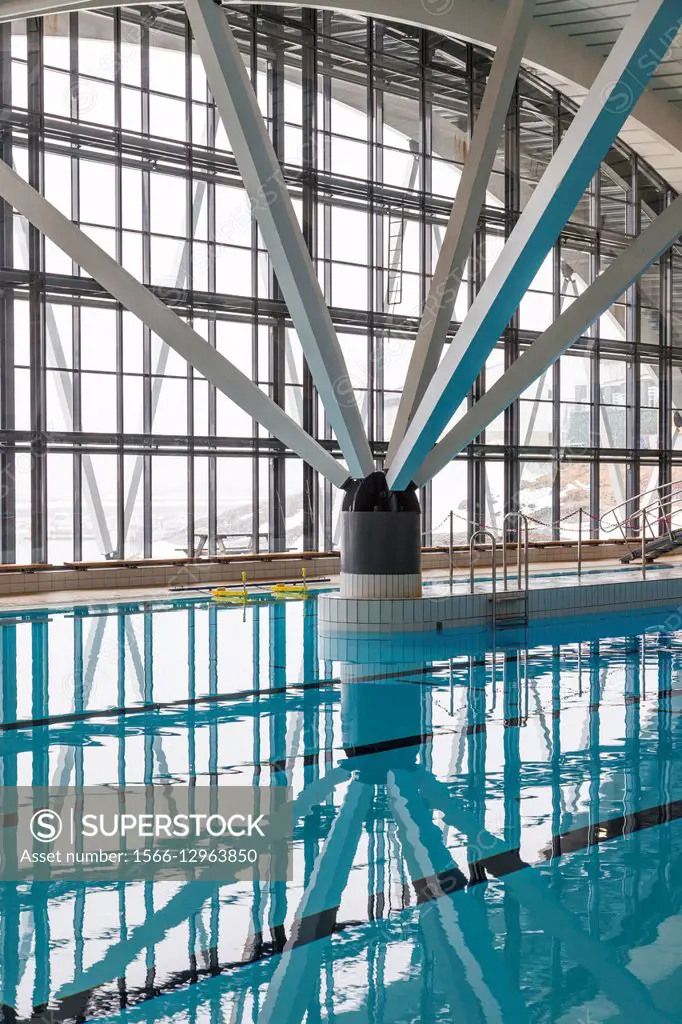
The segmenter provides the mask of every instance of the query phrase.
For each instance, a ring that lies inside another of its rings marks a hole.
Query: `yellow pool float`
[[[303,582],[301,584],[295,583],[280,583],[273,585],[272,592],[275,597],[305,597],[308,593],[308,588],[306,578],[306,571],[304,568],[301,570]]]
[[[242,604],[247,603],[254,598],[247,589],[247,574],[242,572],[242,587],[220,587],[211,589],[210,593],[213,599],[223,602]],[[305,569],[302,569],[302,583],[277,583],[272,585],[271,592],[272,596],[279,598],[295,597],[302,598],[308,596],[308,588]]]
[[[249,599],[249,594],[246,586],[247,576],[245,572],[242,572],[242,588],[224,588],[226,587],[215,588],[211,590],[211,596],[215,599],[238,603],[246,603]]]

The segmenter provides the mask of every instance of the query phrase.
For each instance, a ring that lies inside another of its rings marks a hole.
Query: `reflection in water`
[[[682,808],[679,743],[681,635],[652,628],[643,634],[556,645],[531,637],[528,650],[461,654],[452,639],[440,638],[432,655],[377,662],[372,644],[358,644],[354,663],[321,661],[313,601],[234,609],[192,602],[36,613],[0,627],[2,695],[1,784],[178,783],[293,787],[297,813],[293,882],[62,884],[1,885],[1,996],[6,1020],[116,1018],[297,1024],[302,1021],[385,1022],[664,1022],[682,1017],[682,874],[679,862]]]

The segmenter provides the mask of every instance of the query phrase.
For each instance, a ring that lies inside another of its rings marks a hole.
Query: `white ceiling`
[[[538,0],[534,20],[545,29],[570,38],[573,44],[602,59],[606,57],[638,0]],[[682,155],[678,149],[631,117],[620,135],[678,190],[682,192]],[[682,35],[678,34],[652,80],[649,91],[672,108],[682,122]],[[585,94],[586,89],[563,75],[543,69],[539,73],[566,94],[578,100]]]
[[[534,21],[526,48],[525,61],[565,94],[579,100],[591,85],[625,21],[637,4],[654,0],[537,0]],[[678,34],[648,89],[621,133],[621,137],[670,183],[677,191],[682,192],[682,34]],[[437,32],[471,40],[493,48],[497,46],[506,0],[320,0],[310,5],[323,9],[338,9],[426,27]],[[0,22],[32,14],[40,14],[71,9],[93,9],[125,5],[132,0],[0,0]],[[290,0],[278,0],[279,6],[302,6]],[[236,6],[252,0],[234,0]],[[168,6],[180,0],[163,0]]]

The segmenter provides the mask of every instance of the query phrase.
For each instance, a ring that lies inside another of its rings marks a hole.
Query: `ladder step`
[[[525,627],[528,623],[527,617],[513,616],[509,616],[507,617],[497,618],[496,623],[496,627],[501,629],[506,628],[512,628],[521,626]]]
[[[500,630],[518,628],[526,628],[528,624],[528,592],[523,590],[498,591],[495,596],[490,595],[489,602],[493,605],[495,613],[495,628]]]

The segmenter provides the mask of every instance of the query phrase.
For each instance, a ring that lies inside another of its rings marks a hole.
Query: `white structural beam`
[[[443,982],[449,984],[450,1006],[459,1005],[463,1019],[472,1020],[528,1022],[529,1018],[522,997],[514,983],[500,950],[495,948],[492,932],[483,906],[475,900],[451,898],[458,868],[445,844],[443,832],[434,821],[434,809],[421,795],[411,772],[398,769],[387,773],[386,790],[402,853],[414,885],[429,879],[429,890],[436,896],[431,901],[421,903],[421,920]]]
[[[568,957],[590,973],[606,998],[632,1019],[659,1024],[665,1024],[667,1015],[655,1008],[648,989],[635,973],[613,958],[612,951],[582,928],[580,920],[562,904],[548,883],[546,875],[519,859],[519,868],[499,875],[506,892],[530,913],[544,933],[557,939]],[[462,802],[452,795],[447,786],[422,768],[413,774],[415,783],[430,806],[437,807],[442,815],[442,820],[466,838],[471,848],[479,851],[489,875],[495,876],[495,858],[500,855],[501,861],[510,854],[509,842],[488,832],[475,815],[463,808]]]
[[[396,453],[388,473],[388,484],[397,491],[406,488],[465,396],[510,320],[521,299],[589,183],[598,166],[682,25],[682,0],[639,0],[586,98],[581,105],[501,253],[433,377]]]
[[[0,10],[0,22],[4,22],[26,18],[40,16],[46,13],[53,14],[72,10],[78,4],[79,0],[5,0]]]
[[[302,1020],[313,996],[315,983],[318,977],[319,961],[327,947],[323,941],[310,941],[317,936],[306,933],[306,923],[322,914],[336,914],[348,881],[367,817],[370,812],[374,788],[352,777],[328,834],[320,851],[296,912],[285,948],[279,956],[258,1014],[259,1024],[282,1024]]]
[[[437,369],[456,301],[495,159],[533,16],[536,0],[512,0],[505,16],[501,42],[495,56],[479,112],[474,127],[472,140],[460,181],[432,280],[425,308],[419,327],[387,454],[387,465],[391,465],[399,445],[429,382]]]
[[[338,487],[342,487],[348,478],[348,472],[314,439],[310,436],[245,375],[187,325],[148,289],[134,278],[4,162],[0,161],[0,196],[65,252],[112,295],[233,402]]]
[[[669,248],[682,232],[682,197],[679,197],[604,271],[504,373],[499,379],[431,451],[415,475],[416,482],[422,485],[436,474],[536,380],[622,295],[653,261]]]
[[[339,342],[274,149],[261,114],[256,95],[223,9],[212,0],[187,0],[186,7],[198,51],[202,58],[209,84],[225,127],[257,221],[314,381],[333,430],[353,476],[364,477],[374,471],[374,462]]]

